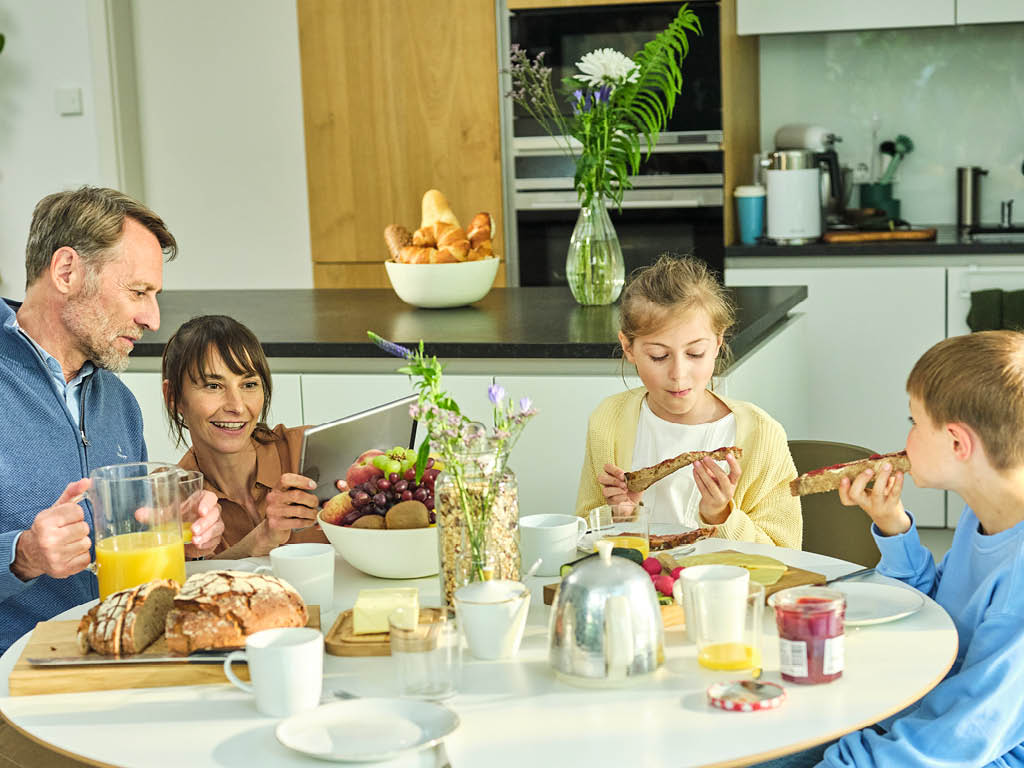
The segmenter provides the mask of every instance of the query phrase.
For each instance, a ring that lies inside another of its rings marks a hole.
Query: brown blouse
[[[216,494],[219,500],[224,528],[223,538],[214,553],[219,553],[236,544],[265,519],[266,496],[285,472],[298,472],[302,438],[307,426],[288,428],[280,424],[272,430],[277,439],[266,444],[253,439],[256,452],[256,478],[251,493],[256,503],[257,515],[251,516],[244,505],[229,497],[204,476],[204,488]],[[293,532],[286,543],[328,542],[320,527],[315,525],[305,530]],[[194,452],[192,448],[179,462],[179,466],[191,470],[200,470]]]

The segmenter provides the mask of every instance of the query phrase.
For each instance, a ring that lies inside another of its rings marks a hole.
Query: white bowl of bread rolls
[[[430,189],[423,197],[421,225],[414,233],[399,225],[389,225],[384,231],[390,257],[385,263],[386,272],[397,295],[408,304],[426,308],[440,308],[461,306],[481,300],[492,287],[500,262],[493,252],[494,223],[491,214],[484,212],[476,214],[467,229],[461,226],[442,192]]]

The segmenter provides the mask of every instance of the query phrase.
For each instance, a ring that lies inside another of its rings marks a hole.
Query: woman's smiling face
[[[722,344],[722,337],[714,333],[708,313],[701,309],[695,309],[650,334],[636,337],[631,345],[623,334],[619,335],[626,359],[637,367],[638,374],[648,391],[648,405],[656,416],[668,421],[687,423],[699,422],[701,414],[694,410],[703,400],[705,391],[714,373],[716,359]]]
[[[202,371],[198,372],[196,382],[186,375],[178,410],[183,415],[193,445],[200,444],[220,453],[235,453],[248,448],[250,438],[261,417],[265,398],[263,383],[259,375],[253,370],[241,374],[235,373],[227,366],[215,348],[208,351]]]

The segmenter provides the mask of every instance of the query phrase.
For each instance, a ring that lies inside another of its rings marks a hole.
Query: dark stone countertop
[[[818,242],[801,245],[780,245],[767,244],[746,245],[738,244],[725,247],[725,257],[766,256],[788,257],[793,256],[868,256],[891,255],[899,256],[924,255],[959,255],[1024,253],[1024,241],[971,240],[960,237],[956,225],[919,225],[919,228],[934,226],[937,231],[935,241],[879,241],[843,244]]]
[[[486,297],[472,306],[448,309],[420,309],[404,304],[392,290],[309,290],[167,291],[160,296],[161,325],[157,333],[147,333],[135,347],[134,357],[159,357],[166,341],[184,321],[202,314],[226,314],[247,325],[260,339],[269,358],[361,358],[385,356],[367,339],[367,329],[407,346],[423,340],[433,355],[449,358],[549,358],[608,359],[617,350],[618,304],[605,307],[579,307],[566,288],[493,288]],[[737,304],[738,318],[730,343],[737,360],[747,353],[808,294],[805,286],[729,288]]]

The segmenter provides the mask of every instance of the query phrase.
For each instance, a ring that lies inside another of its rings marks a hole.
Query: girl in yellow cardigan
[[[799,549],[802,541],[802,520],[799,499],[790,495],[788,483],[797,476],[783,427],[755,405],[717,395],[709,389],[718,362],[729,354],[723,339],[736,318],[727,293],[701,261],[664,255],[631,278],[622,295],[619,339],[626,360],[635,365],[643,386],[605,399],[590,416],[585,457],[575,511],[581,515],[602,504],[639,503],[641,495],[626,490],[624,470],[650,466],[686,451],[736,446],[743,450],[739,461],[730,452],[725,463],[706,459],[663,478],[642,494],[651,523],[672,523],[684,528],[717,525],[717,535],[734,540],[756,541]]]

